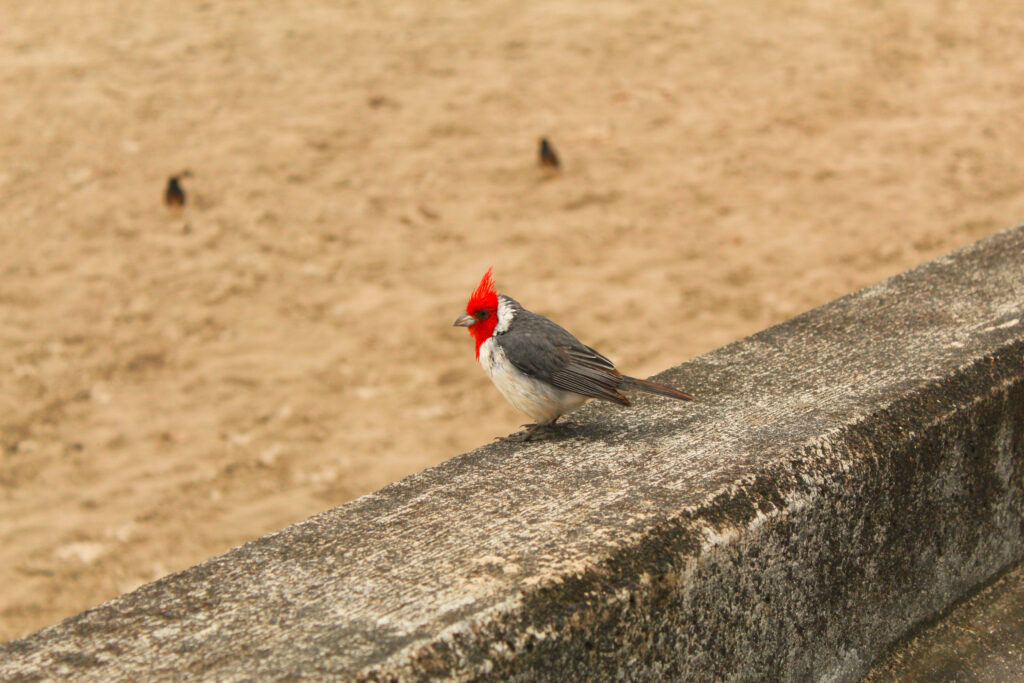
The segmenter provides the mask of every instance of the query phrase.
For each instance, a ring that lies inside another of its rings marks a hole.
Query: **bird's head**
[[[454,326],[467,327],[476,342],[476,351],[478,358],[481,345],[491,336],[497,323],[498,299],[494,284],[491,268],[485,273],[478,286],[471,296],[467,304],[465,313],[455,320]]]

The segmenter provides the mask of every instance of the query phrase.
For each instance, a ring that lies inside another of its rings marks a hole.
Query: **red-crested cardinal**
[[[543,316],[527,310],[511,297],[497,294],[490,268],[468,301],[466,312],[455,320],[454,326],[467,327],[475,342],[478,361],[501,393],[512,405],[535,421],[524,431],[499,440],[524,441],[534,438],[539,430],[554,424],[560,416],[593,398],[626,405],[631,403],[619,390],[633,389],[681,400],[695,400],[692,395],[650,381],[622,375],[607,358],[579,341],[565,329]]]

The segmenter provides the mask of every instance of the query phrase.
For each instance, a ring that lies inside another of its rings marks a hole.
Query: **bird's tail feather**
[[[690,401],[695,400],[694,396],[684,392],[647,380],[623,376],[626,385],[641,391],[654,394],[677,399]]]

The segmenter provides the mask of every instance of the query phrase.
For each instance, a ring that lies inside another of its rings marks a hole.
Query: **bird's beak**
[[[461,315],[454,321],[453,326],[467,327],[471,326],[477,322],[475,318],[467,313]]]

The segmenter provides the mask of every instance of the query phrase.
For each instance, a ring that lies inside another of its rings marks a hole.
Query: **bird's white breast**
[[[533,378],[521,371],[509,362],[504,352],[492,336],[480,346],[479,360],[482,367],[505,398],[517,409],[531,417],[535,422],[541,424],[551,422],[561,415],[577,407],[586,401],[588,397],[559,389],[545,382]]]

